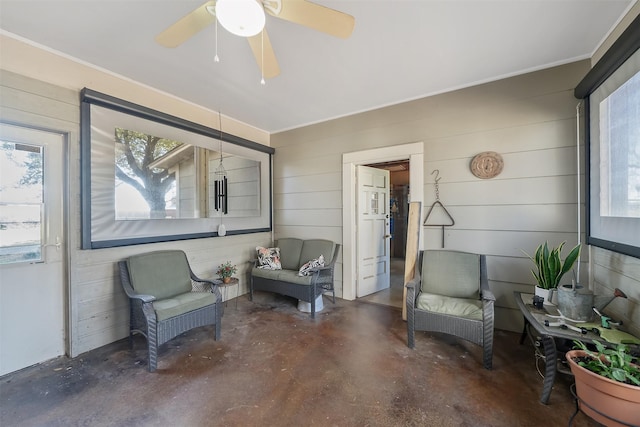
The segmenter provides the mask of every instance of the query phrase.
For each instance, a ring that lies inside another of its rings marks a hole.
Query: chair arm
[[[136,293],[129,282],[128,281],[123,283],[123,287],[125,291],[125,292],[130,299],[136,299],[140,300],[144,303],[150,303],[156,300],[156,297],[152,295],[140,294]]]
[[[332,270],[333,268],[334,267],[330,265],[328,266],[321,266],[312,268],[308,270],[311,273],[319,272],[323,271]]]
[[[492,291],[488,289],[483,289],[482,292],[481,296],[482,300],[487,301],[491,301],[495,302],[495,297]]]
[[[406,304],[410,305],[411,307],[415,307],[417,297],[420,291],[420,282],[414,278],[408,282],[407,282],[405,286],[407,291],[406,296]]]
[[[190,278],[195,281],[207,284],[210,286],[211,292],[215,294],[217,298],[216,298],[218,302],[222,302],[222,295],[219,289],[219,286],[212,281],[199,278],[190,269]]]

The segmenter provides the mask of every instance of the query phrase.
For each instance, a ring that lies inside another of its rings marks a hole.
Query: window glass
[[[38,146],[1,141],[0,151],[0,264],[19,262],[27,262],[42,261],[42,240],[43,186],[43,148]]]
[[[600,215],[604,217],[619,217],[640,218],[640,71],[603,100],[600,105]]]

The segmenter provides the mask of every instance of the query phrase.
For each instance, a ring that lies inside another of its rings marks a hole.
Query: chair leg
[[[492,343],[486,343],[483,347],[483,365],[485,369],[490,370],[492,369]]]
[[[315,318],[315,305],[316,299],[315,292],[313,292],[311,299],[311,318]]]
[[[221,316],[222,303],[218,303],[220,304],[216,304],[216,312],[215,335],[214,340],[217,341],[220,339],[221,335],[221,322],[222,314]]]
[[[152,372],[156,371],[157,367],[157,353],[158,349],[157,342],[157,330],[155,322],[150,327],[147,334],[148,360],[148,371]]]

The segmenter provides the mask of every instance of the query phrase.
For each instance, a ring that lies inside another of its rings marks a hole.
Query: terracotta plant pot
[[[597,374],[577,364],[573,359],[588,356],[583,350],[572,350],[566,353],[566,358],[570,366],[571,371],[575,378],[576,388],[580,410],[596,421],[605,425],[610,426],[640,425],[640,387],[617,382]]]
[[[231,279],[231,277],[224,277],[223,279],[223,283],[227,284],[230,283]]]

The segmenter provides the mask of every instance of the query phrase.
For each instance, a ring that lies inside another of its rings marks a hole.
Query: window
[[[603,57],[576,87],[575,96],[585,100],[586,147],[587,169],[586,177],[587,187],[587,243],[596,246],[640,258],[640,38],[636,37],[640,29],[640,17],[637,17]]]
[[[0,217],[0,264],[5,264],[19,262],[35,262],[42,261],[43,222],[42,218],[44,205],[43,194],[43,147],[31,145],[2,141],[0,149]]]
[[[600,189],[600,217],[615,217],[640,218],[640,71],[602,101],[599,106],[600,112],[600,168],[601,172]]]

